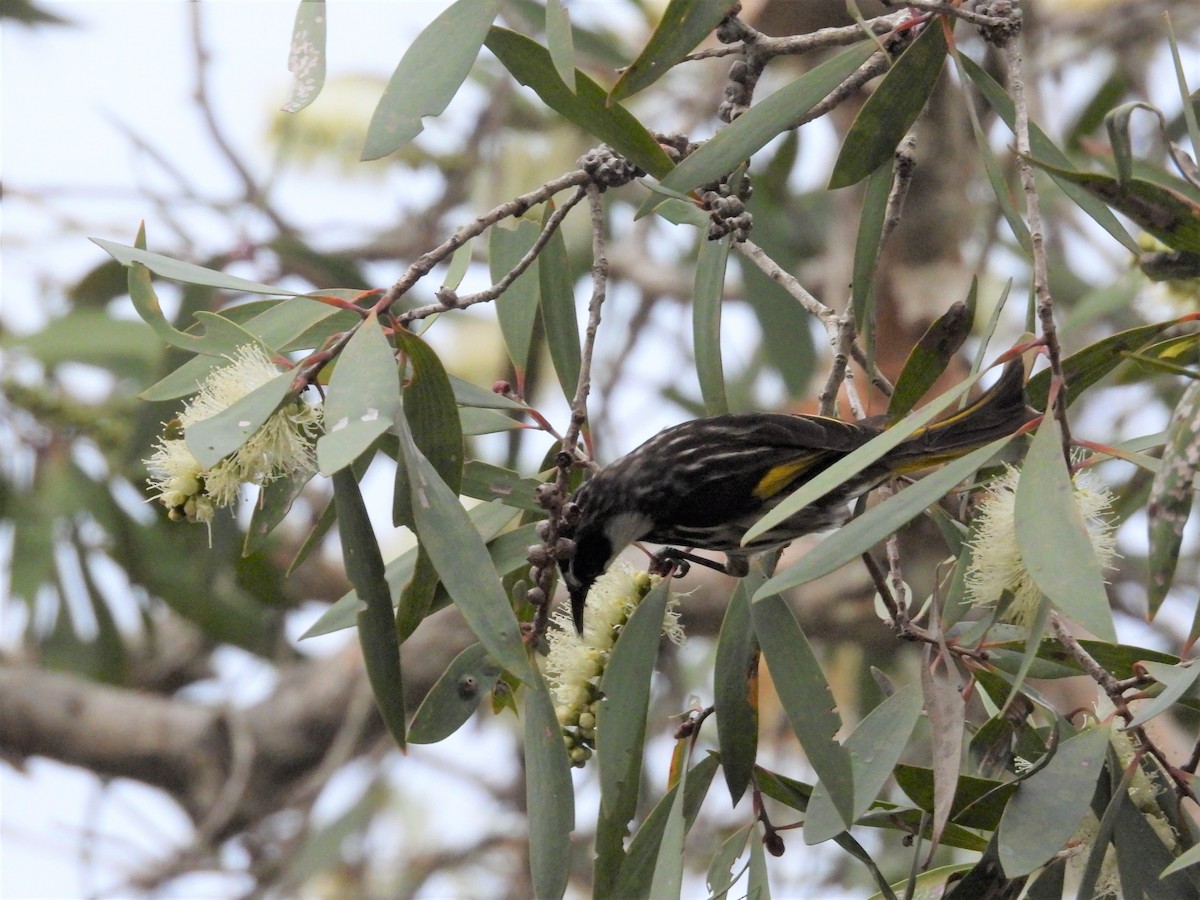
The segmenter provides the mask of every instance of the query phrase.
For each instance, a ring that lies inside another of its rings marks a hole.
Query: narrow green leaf
[[[1200,206],[1179,192],[1146,180],[1131,178],[1126,182],[1098,173],[1080,172],[1048,163],[1031,157],[1029,162],[1053,176],[1061,183],[1066,182],[1077,186],[1127,216],[1143,229],[1175,250],[1193,253],[1200,252]]]
[[[1200,862],[1200,844],[1196,844],[1178,857],[1160,873],[1160,878],[1164,878],[1174,874],[1181,870],[1195,865]]]
[[[880,247],[880,241],[886,216],[887,206],[894,179],[894,166],[889,162],[884,162],[870,175],[864,191],[855,247],[852,274],[851,299],[856,329],[860,335],[866,335],[870,346],[872,339],[874,312],[874,279]]]
[[[1157,118],[1160,129],[1165,130],[1165,118],[1158,108],[1146,102],[1138,101],[1122,104],[1110,110],[1104,118],[1119,182],[1123,184],[1128,183],[1133,177],[1134,160],[1130,130],[1130,120],[1133,112],[1140,109],[1153,113]]]
[[[257,431],[292,392],[294,372],[288,371],[280,374],[215,415],[189,426],[184,433],[187,447],[202,467],[209,468],[237,450]]]
[[[288,113],[297,113],[313,102],[323,88],[326,74],[326,12],[324,0],[302,0],[298,7],[289,51],[288,68],[294,78],[292,96],[282,109]]]
[[[918,683],[912,683],[886,699],[862,720],[844,744],[854,770],[854,797],[853,816],[855,820],[869,809],[887,781],[904,750],[922,711],[922,698]],[[810,798],[804,826],[804,842],[813,845],[830,839],[846,829],[823,782],[818,782]]]
[[[526,690],[525,713],[525,753],[526,807],[528,811],[530,867],[534,897],[560,899],[566,891],[571,871],[571,833],[575,826],[574,792],[568,755],[549,691],[543,678],[538,674]]]
[[[1081,188],[1068,181],[1060,180],[1050,173],[1064,193],[1113,237],[1134,254],[1140,253],[1139,246],[1108,208]],[[1015,120],[1015,108],[1012,100],[1000,85],[980,66],[968,57],[960,54],[959,58],[968,76],[987,101],[1012,130]],[[1031,122],[1029,126],[1030,147],[1034,157],[1070,169],[1071,161],[1037,125]]]
[[[556,71],[566,87],[574,94],[576,88],[576,77],[574,43],[569,13],[561,0],[546,0],[545,26],[548,49]]]
[[[364,161],[378,159],[398,149],[418,135],[423,129],[422,117],[440,115],[457,92],[472,68],[488,30],[498,11],[498,0],[457,0],[420,33],[401,58],[372,116],[361,156]]]
[[[663,581],[654,587],[642,600],[631,615],[614,646],[600,683],[601,700],[598,706],[596,730],[596,754],[600,771],[601,801],[604,815],[623,826],[636,812],[651,677],[656,659],[669,592],[669,581]]]
[[[581,349],[571,265],[562,229],[558,228],[549,238],[539,258],[538,268],[540,303],[546,338],[552,363],[567,402],[573,401],[578,384],[581,365]],[[554,202],[548,202],[542,224],[543,229],[554,210]]]
[[[966,827],[993,832],[998,826],[1009,798],[1016,789],[1016,783],[998,781],[960,773],[950,815],[951,821]],[[920,809],[931,813],[934,808],[934,774],[931,768],[901,764],[896,766],[893,773],[900,788]]]
[[[1173,413],[1160,466],[1152,484],[1148,506],[1149,568],[1148,604],[1151,618],[1156,614],[1171,586],[1182,543],[1183,532],[1194,502],[1194,487],[1199,461],[1196,448],[1200,447],[1200,381],[1193,381],[1188,385]]]
[[[934,19],[896,61],[860,109],[843,143],[829,183],[829,189],[845,187],[864,179],[892,158],[896,147],[911,127],[927,102],[941,74],[947,50],[945,34],[940,20]]]
[[[718,638],[714,668],[714,704],[722,769],[732,802],[735,806],[750,782],[756,757],[758,741],[758,672],[759,652],[750,612],[750,596],[766,581],[759,565],[753,565],[749,575],[739,580],[728,605]]]
[[[393,349],[374,314],[362,323],[339,357],[328,385],[324,416],[325,432],[317,442],[317,455],[321,473],[328,475],[351,464],[394,424],[400,410],[400,379]]]
[[[204,343],[203,338],[179,331],[166,319],[153,286],[150,270],[140,262],[132,261],[125,264],[128,268],[127,279],[129,296],[137,313],[164,343],[199,353],[199,347]],[[135,249],[145,251],[145,226],[142,222],[135,239]]]
[[[273,480],[262,487],[254,507],[250,522],[247,528],[242,552],[243,556],[249,556],[266,548],[271,533],[289,512],[293,503],[313,477],[313,473],[308,470],[301,470],[290,475]]]
[[[296,292],[238,277],[219,271],[180,261],[160,254],[98,238],[88,238],[122,264],[128,266],[135,262],[141,263],[153,272],[167,279],[190,284],[212,287],[239,293],[252,293],[282,296],[298,296]]]
[[[529,38],[507,29],[491,27],[485,44],[517,81],[532,88],[546,105],[579,127],[608,144],[621,154],[652,175],[660,178],[671,170],[674,163],[642,123],[619,104],[608,105],[607,92],[583,72],[576,72],[576,89],[573,93],[562,81],[547,50]]]
[[[970,334],[973,324],[974,299],[977,283],[973,278],[971,292],[968,302],[956,301],[937,320],[932,323],[909,354],[889,403],[888,414],[892,417],[906,415],[936,382]]]
[[[611,896],[631,900],[642,897],[657,897],[650,887],[655,874],[669,817],[676,815],[676,804],[681,785],[677,783],[671,787],[646,817],[630,842],[628,853]],[[688,772],[682,798],[681,818],[684,832],[690,831],[708,791],[719,764],[717,757],[709,754]]]
[[[693,299],[693,331],[696,368],[707,415],[718,415],[728,413],[729,409],[725,386],[721,347],[721,319],[726,268],[732,236],[710,242],[702,232],[698,250]]]
[[[531,512],[545,512],[534,498],[534,493],[541,482],[533,478],[525,478],[517,472],[477,460],[469,460],[464,464],[461,493],[465,496],[483,500],[499,500],[511,507]]]
[[[750,857],[748,871],[747,898],[753,898],[753,900],[770,900],[770,886],[762,839],[750,841]],[[762,830],[761,823],[758,830]]]
[[[395,633],[391,599],[384,573],[384,566],[357,480],[348,468],[334,473],[333,482],[339,529],[346,573],[365,606],[357,615],[358,632],[368,678],[385,723],[400,747],[404,748],[406,725],[399,645]]]
[[[747,839],[756,825],[753,823],[737,830],[724,841],[718,851],[713,857],[706,874],[706,885],[712,900],[725,900],[729,891],[742,875],[742,871],[734,872],[733,868],[745,850]]]
[[[689,775],[688,767],[690,760],[692,745],[690,739],[681,740],[682,752],[679,756],[679,779],[673,790],[674,796],[665,822],[653,871],[649,894],[656,900],[668,900],[681,897],[684,863],[684,845],[687,827],[684,814],[684,801],[688,785]]]
[[[855,450],[803,485],[761,518],[746,533],[742,539],[743,546],[807,506],[815,502],[848,479],[882,457],[901,443],[917,430],[927,424],[967,392],[980,377],[977,373],[938,397],[920,410],[891,425],[881,434],[863,446]]]
[[[622,100],[654,83],[679,62],[714,30],[719,23],[738,8],[737,0],[670,0],[653,34],[636,60],[627,67],[610,93],[610,101]]]
[[[1095,726],[1062,742],[1045,767],[1020,783],[1007,805],[998,830],[999,858],[1006,877],[1015,878],[1031,873],[1052,858],[1073,835],[1090,805],[1097,781],[1101,775],[1109,742],[1109,728]]]
[[[796,564],[775,576],[758,591],[754,599],[781,592],[824,576],[840,567],[901,528],[982,466],[1013,437],[1007,436],[956,460],[904,490],[900,491],[851,521],[805,554]]]
[[[460,418],[463,436],[473,436],[523,428],[527,426],[519,420],[494,409],[467,407],[460,410]]]
[[[520,379],[528,366],[534,326],[540,301],[539,278],[539,261],[535,260],[496,301],[495,305],[506,347]],[[510,272],[535,243],[541,232],[538,224],[527,219],[518,219],[513,227],[499,225],[489,231],[489,264],[493,282],[498,282]]]
[[[488,650],[494,660],[523,682],[530,684],[534,676],[514,613],[484,543],[458,499],[416,445],[404,416],[399,416],[395,428],[409,479],[417,534],[422,549],[427,552],[449,594],[472,630]]]
[[[775,687],[790,723],[819,779],[825,786],[834,807],[846,827],[853,822],[855,799],[854,776],[850,754],[834,737],[842,725],[828,683],[810,644],[784,600],[776,594],[767,594],[765,585],[757,594],[764,596],[751,604],[752,621]]]
[[[478,408],[517,411],[526,410],[525,405],[494,391],[477,386],[458,377],[451,375],[450,380],[456,401],[461,406]]]
[[[1031,442],[1018,484],[1015,503],[1015,530],[1022,561],[1038,586],[1057,608],[1102,640],[1117,644],[1111,611],[1100,565],[1093,550],[1088,530],[1075,498],[1074,486],[1063,455],[1057,423],[1047,415]]]
[[[809,71],[793,82],[754,105],[686,158],[665,177],[660,176],[663,189],[686,193],[701,185],[718,179],[730,172],[780,134],[789,130],[819,102],[837,87],[877,51],[873,42],[865,42],[847,50]],[[647,200],[650,209],[662,199],[657,195]],[[639,215],[648,209],[644,206]]]
[[[501,557],[501,553],[508,554],[510,547],[503,545],[497,535],[510,524],[517,514],[516,510],[498,503],[483,503],[468,510],[468,516],[483,541],[488,544],[489,553],[500,574],[507,574],[525,563],[523,549],[536,539],[533,524],[506,534],[501,537],[514,539],[520,552],[515,558]],[[335,632],[354,625],[355,615],[362,604],[355,591],[351,590],[340,598],[301,636],[301,640]],[[419,550],[413,547],[386,563],[385,574],[393,598],[400,596],[405,584],[412,578]]]
[[[412,369],[410,378],[403,391],[403,410],[415,443],[450,489],[456,493],[461,489],[464,461],[464,445],[459,413],[451,383],[442,362],[433,349],[417,335],[402,329],[395,333],[396,346],[408,357]],[[401,484],[398,476],[396,502],[400,505],[399,489]],[[401,523],[394,513],[395,525]]]
[[[1172,320],[1137,327],[1111,335],[1063,359],[1063,371],[1069,387],[1068,401],[1072,402],[1085,391],[1119,366],[1125,359],[1127,353],[1143,348],[1164,331],[1178,324],[1184,320]],[[1045,411],[1050,381],[1050,371],[1046,369],[1031,377],[1025,388],[1031,406]]]
[[[1154,679],[1165,686],[1165,690],[1159,695],[1143,705],[1139,705],[1135,717],[1125,726],[1125,730],[1138,727],[1169,709],[1186,693],[1190,690],[1200,674],[1200,665],[1184,663],[1178,666],[1172,666],[1146,661],[1141,665]]]
[[[492,690],[502,671],[491,659],[483,645],[477,643],[466,648],[455,658],[426,695],[413,717],[408,734],[408,742],[420,744],[438,742],[448,737],[469,720],[485,696]]]

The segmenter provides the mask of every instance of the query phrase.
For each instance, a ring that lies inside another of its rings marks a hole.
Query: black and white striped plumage
[[[725,552],[736,569],[747,554],[781,546],[803,535],[836,527],[848,518],[848,502],[898,474],[940,464],[1015,430],[1031,418],[1024,398],[1024,370],[1020,358],[1008,363],[998,382],[965,410],[915,433],[878,461],[844,482],[841,486],[743,547],[740,542],[747,529],[799,486],[884,431],[886,419],[849,423],[819,416],[749,413],[705,417],[668,428],[595,474],[572,497],[581,512],[573,531],[575,555],[562,565],[576,626],[581,629],[587,591],[618,553],[635,540],[682,548]]]

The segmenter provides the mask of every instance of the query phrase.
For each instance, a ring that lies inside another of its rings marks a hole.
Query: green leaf
[[[994,831],[998,826],[1008,800],[1017,787],[1016,782],[1003,782],[960,773],[950,814],[950,820],[958,825],[986,831]],[[897,783],[906,795],[923,810],[932,813],[934,806],[934,774],[932,769],[904,764],[895,766],[894,775]]]
[[[123,265],[129,266],[136,262],[144,265],[153,272],[167,279],[190,284],[207,286],[238,293],[250,293],[291,296],[298,296],[296,292],[238,277],[219,271],[180,261],[160,254],[94,237],[89,239]]]
[[[1047,415],[1031,442],[1018,484],[1015,502],[1015,532],[1022,561],[1035,582],[1057,608],[1101,639],[1116,644],[1117,640],[1102,571],[1092,547],[1087,526],[1076,502],[1074,486],[1063,455],[1057,423]]]
[[[622,825],[628,822],[636,810],[651,677],[656,659],[669,592],[669,581],[662,581],[643,598],[629,618],[613,648],[601,679],[596,729],[596,756],[599,763],[602,811],[605,816]]]
[[[538,268],[540,307],[551,360],[566,399],[571,403],[576,393],[581,365],[581,350],[571,266],[562,229],[558,228],[550,236],[539,257]],[[543,230],[555,209],[552,201],[547,203],[542,224]]]
[[[1130,178],[1126,183],[1105,174],[1080,172],[1032,158],[1028,161],[1055,177],[1061,183],[1065,182],[1076,185],[1131,219],[1145,230],[1175,250],[1194,253],[1200,252],[1200,206],[1186,196],[1169,188],[1142,179]]]
[[[1150,617],[1156,614],[1171,586],[1182,543],[1182,536],[1194,502],[1194,487],[1198,464],[1196,449],[1200,442],[1200,381],[1193,381],[1188,385],[1173,413],[1160,468],[1154,479],[1147,508],[1149,544],[1148,562],[1149,572],[1148,599]]]
[[[412,720],[408,734],[408,742],[417,744],[434,743],[449,737],[470,719],[484,697],[492,690],[502,671],[491,659],[483,645],[476,643],[463,650],[452,662],[423,699]]]
[[[1125,354],[1145,347],[1164,331],[1179,324],[1181,320],[1172,320],[1137,327],[1111,335],[1063,359],[1062,366],[1069,388],[1068,401],[1072,402],[1090,387],[1118,367],[1126,359]],[[1048,368],[1031,377],[1026,387],[1027,398],[1034,408],[1042,410],[1046,408],[1051,373]]]
[[[252,436],[293,392],[294,371],[282,373],[254,390],[216,415],[190,425],[185,432],[187,447],[202,467],[209,468],[236,451]]]
[[[735,873],[733,869],[745,849],[748,838],[756,824],[752,823],[737,830],[724,841],[718,851],[713,857],[706,874],[706,884],[711,900],[726,900],[729,891],[741,876],[741,870]]]
[[[460,418],[463,436],[474,436],[528,427],[519,420],[497,410],[471,407],[460,410]]]
[[[365,606],[357,615],[358,632],[368,678],[384,721],[400,747],[404,748],[406,723],[399,646],[395,631],[391,599],[384,573],[384,565],[357,481],[350,469],[342,469],[333,475],[334,492],[344,561],[347,575]]]
[[[468,460],[463,468],[461,493],[465,496],[483,500],[499,500],[508,506],[531,512],[544,513],[544,509],[534,500],[534,493],[541,482],[532,478],[525,478],[517,472],[477,460]]]
[[[701,185],[720,179],[765,146],[776,136],[789,130],[815,106],[863,64],[877,50],[874,42],[864,42],[823,63],[754,105],[686,158],[665,177],[660,176],[663,189],[686,193]],[[647,201],[651,208],[661,200],[657,195]]]
[[[540,300],[539,279],[539,260],[533,262],[496,301],[495,305],[506,347],[520,380],[528,366],[533,332]],[[498,225],[489,231],[489,266],[493,282],[497,283],[516,267],[517,263],[532,247],[542,231],[536,223],[527,219],[517,219],[512,227]]]
[[[932,766],[934,778],[934,799],[930,830],[931,847],[928,855],[930,859],[949,821],[962,763],[963,739],[965,728],[966,703],[961,691],[959,673],[951,660],[943,658],[940,666],[934,656],[933,647],[925,645],[920,668],[921,686],[930,725]]]
[[[730,794],[732,804],[736,804],[749,784],[753,772],[758,742],[758,672],[759,652],[750,612],[750,596],[766,581],[760,565],[753,565],[750,574],[739,580],[728,605],[718,638],[714,668],[714,704],[722,769]]]
[[[810,644],[784,600],[776,594],[766,594],[765,586],[756,593],[763,596],[751,604],[752,621],[775,687],[788,719],[820,781],[824,784],[834,807],[845,827],[853,822],[855,801],[854,776],[850,754],[834,737],[842,725],[829,686]]]
[[[846,740],[844,745],[853,766],[854,794],[853,819],[857,819],[870,808],[884,786],[903,752],[922,711],[922,698],[918,683],[913,683],[898,691],[869,713]],[[833,806],[829,793],[823,782],[818,782],[810,798],[804,828],[804,843],[811,845],[828,840],[845,830],[846,826]]]
[[[1016,878],[1031,873],[1052,858],[1073,835],[1090,805],[1097,781],[1101,775],[1109,741],[1109,728],[1095,727],[1084,731],[1062,742],[1045,767],[1020,783],[1007,805],[998,830],[999,856],[1006,878]]]
[[[317,457],[321,473],[330,475],[348,466],[392,427],[400,412],[400,377],[393,349],[373,314],[364,321],[339,356],[328,385],[324,413],[324,433],[317,441]]]
[[[523,682],[530,685],[534,676],[515,616],[483,541],[454,493],[415,444],[405,417],[399,416],[395,427],[404,464],[408,472],[416,529],[421,548],[429,555],[447,591],[473,631],[488,650],[494,660]]]
[[[1126,725],[1124,730],[1136,728],[1171,708],[1182,696],[1190,690],[1200,674],[1200,665],[1186,663],[1176,666],[1167,665],[1147,661],[1143,661],[1141,665],[1156,681],[1165,686],[1165,690],[1152,700],[1138,707],[1136,716]]]
[[[893,417],[906,415],[932,387],[945,370],[970,333],[973,325],[974,302],[977,283],[973,278],[969,302],[956,301],[928,328],[908,356],[889,403],[888,414]]]
[[[755,596],[755,600],[769,594],[781,592],[824,576],[855,558],[911,521],[993,457],[1013,436],[1006,436],[950,463],[937,472],[898,492],[851,521],[809,551],[793,566],[773,577]]]
[[[296,113],[308,106],[316,99],[324,85],[326,72],[326,12],[324,0],[302,0],[297,10],[289,52],[288,67],[294,78],[292,96],[282,109],[288,113]]]
[[[528,409],[525,405],[493,391],[478,386],[451,374],[450,380],[456,401],[461,406],[477,408],[518,411]]]
[[[566,891],[571,869],[571,833],[575,826],[574,792],[568,755],[549,691],[543,678],[538,673],[526,692],[525,713],[525,759],[526,807],[528,811],[530,866],[534,897],[539,898],[561,898]]]
[[[867,336],[869,346],[873,339],[874,299],[874,279],[888,203],[893,183],[894,167],[890,162],[884,162],[871,174],[863,193],[862,206],[856,240],[852,274],[852,305],[857,333]]]
[[[269,482],[261,488],[248,525],[242,552],[244,557],[266,549],[270,534],[289,512],[293,503],[313,477],[311,470],[301,470]]]
[[[472,68],[488,30],[498,11],[498,0],[457,0],[420,33],[401,58],[372,116],[361,156],[362,161],[378,159],[398,149],[418,135],[423,129],[422,117],[440,115],[451,101]]]
[[[928,101],[941,73],[947,50],[946,38],[941,21],[934,19],[892,65],[890,69],[862,106],[843,143],[829,183],[829,189],[845,187],[864,179],[892,158],[896,147],[911,127]]]
[[[980,377],[976,374],[938,397],[920,410],[889,426],[883,433],[847,455],[804,484],[762,517],[747,531],[742,540],[743,546],[807,506],[815,502],[906,440],[911,434],[927,424],[969,390]]]
[[[532,524],[496,538],[517,514],[516,510],[498,503],[483,503],[468,510],[468,516],[483,541],[488,544],[489,552],[500,574],[507,574],[525,563],[523,550],[537,538]],[[355,591],[351,590],[330,606],[302,636],[301,640],[335,632],[352,626],[361,603]],[[386,564],[385,573],[392,596],[399,597],[406,583],[412,578],[418,554],[417,547],[412,547]],[[501,553],[507,554],[510,548],[501,544],[502,537],[514,539],[519,552],[515,558],[501,557]]]
[[[576,72],[576,89],[573,93],[559,76],[548,51],[529,38],[507,29],[491,27],[485,44],[517,81],[532,88],[546,105],[574,124],[608,144],[639,167],[660,178],[672,169],[673,164],[670,158],[641,122],[619,104],[608,105],[607,92],[583,72]]]
[[[678,742],[682,752],[677,754],[680,776],[673,790],[674,796],[665,821],[651,880],[649,895],[657,900],[681,897],[684,863],[684,844],[687,828],[684,812],[684,803],[689,777],[688,767],[693,743],[685,738]]]
[[[693,300],[693,331],[696,368],[707,415],[718,415],[728,413],[729,407],[726,396],[721,347],[721,319],[726,268],[732,237],[728,236],[711,242],[701,233],[695,277]]]
[[[658,897],[650,887],[660,863],[660,848],[664,846],[664,836],[670,820],[682,825],[685,833],[690,830],[698,814],[719,764],[718,757],[709,755],[687,772],[685,784],[674,784],[649,813],[630,842],[627,857],[621,869],[619,881],[610,896],[622,898]],[[681,786],[682,790],[682,808],[677,808]]]
[[[546,0],[545,26],[548,49],[556,72],[567,88],[573,93],[576,89],[576,77],[574,43],[569,13],[563,4],[563,0]]]
[[[403,411],[417,447],[429,461],[450,490],[459,494],[462,480],[464,442],[458,409],[448,377],[437,355],[422,339],[405,329],[396,329],[395,338],[399,348],[407,355],[413,373],[403,392]],[[406,639],[427,615],[435,596],[439,580],[431,560],[421,549],[413,578],[402,591],[397,613],[397,628],[402,640]],[[406,466],[397,465],[393,494],[393,524],[416,528],[411,506],[412,498]]]
[[[610,93],[610,100],[615,102],[626,98],[654,83],[679,62],[714,30],[719,23],[738,8],[737,0],[670,0],[647,44],[635,61],[627,67]]]
[[[1133,253],[1140,253],[1139,246],[1108,208],[1081,188],[1068,181],[1056,179],[1054,173],[1050,175],[1069,198],[1120,243]],[[1001,86],[981,67],[967,56],[959,54],[959,58],[968,76],[987,101],[1012,130],[1015,120],[1015,107],[1012,100]],[[1035,123],[1029,122],[1029,136],[1032,155],[1040,159],[1068,169],[1071,165],[1070,160]]]

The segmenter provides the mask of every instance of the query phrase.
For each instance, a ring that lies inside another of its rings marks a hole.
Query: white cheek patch
[[[627,512],[610,517],[605,524],[605,534],[611,543],[612,550],[608,563],[617,556],[625,547],[649,533],[653,525],[653,521],[646,516],[631,512]]]

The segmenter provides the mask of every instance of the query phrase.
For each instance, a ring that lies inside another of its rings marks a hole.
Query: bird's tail
[[[895,475],[915,471],[954,459],[1015,431],[1038,415],[1028,406],[1025,391],[1025,370],[1023,360],[1018,356],[1006,364],[998,381],[971,404],[955,414],[925,427],[897,447],[890,456],[891,470]]]

